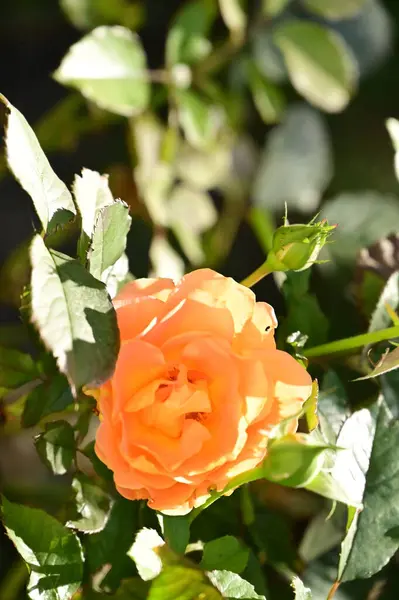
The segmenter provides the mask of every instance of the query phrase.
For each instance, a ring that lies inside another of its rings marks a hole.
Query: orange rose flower
[[[264,459],[270,431],[284,419],[296,415],[311,392],[311,378],[304,368],[288,354],[275,348],[274,331],[277,324],[272,306],[257,301],[251,290],[209,269],[201,269],[188,274],[176,284],[170,279],[141,279],[128,284],[114,301],[121,335],[121,348],[113,377],[100,388],[99,403],[101,421],[96,438],[96,454],[113,471],[116,486],[120,494],[129,499],[148,499],[149,507],[171,514],[185,514],[208,499],[211,489],[221,491],[232,477],[254,468]],[[297,421],[294,417],[291,430],[296,431]]]

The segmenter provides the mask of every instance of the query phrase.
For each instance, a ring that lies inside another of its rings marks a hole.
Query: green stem
[[[262,279],[273,272],[266,266],[267,262],[266,260],[262,265],[251,274],[242,281],[241,284],[247,287],[251,287],[257,283]]]
[[[367,333],[336,341],[317,346],[303,351],[302,353],[306,358],[311,358],[329,355],[334,353],[354,350],[365,346],[383,341],[387,341],[393,338],[399,337],[399,326],[396,326],[373,332]]]

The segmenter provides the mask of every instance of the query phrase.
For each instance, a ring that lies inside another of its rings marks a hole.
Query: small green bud
[[[289,434],[285,436],[272,441],[269,446],[267,455],[262,467],[264,477],[269,480],[290,487],[304,487],[318,475],[322,468],[324,463],[326,451],[332,449],[328,446],[314,443],[306,434]]]
[[[323,220],[317,223],[310,222],[306,225],[302,224],[284,225],[276,230],[273,237],[272,248],[267,257],[266,265],[270,271],[301,271],[308,268],[317,261],[318,255],[331,233],[335,229],[336,225],[330,226],[324,218]]]

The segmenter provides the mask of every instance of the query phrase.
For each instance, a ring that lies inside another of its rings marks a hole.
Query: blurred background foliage
[[[205,264],[241,281],[264,260],[275,224],[280,224],[286,202],[290,222],[305,222],[316,213],[339,225],[322,258],[330,261],[300,277],[269,278],[256,285],[257,296],[274,304],[278,316],[286,317],[278,334],[281,347],[287,346],[286,337],[299,329],[312,345],[365,331],[386,279],[399,268],[398,242],[399,222],[399,192],[393,164],[393,149],[385,124],[388,117],[399,117],[399,59],[395,31],[399,18],[399,3],[394,0],[15,0],[0,7],[1,91],[32,123],[42,146],[58,175],[69,184],[82,166],[109,174],[112,193],[128,203],[133,221],[122,271],[139,277],[151,274],[174,277]],[[0,165],[0,221],[3,225],[0,247],[0,344],[27,348],[18,317],[21,292],[29,277],[27,245],[37,224],[29,199],[8,174],[4,158]],[[297,549],[306,524],[321,508],[311,496],[271,488],[267,492],[264,527],[276,509],[280,511],[265,539],[266,564],[280,565],[280,552],[295,569],[313,565],[306,578],[313,583],[314,599],[325,598],[336,555],[327,553],[337,544],[333,522],[325,535],[331,543],[317,550],[307,537]],[[11,438],[0,435],[0,482],[13,497],[56,511],[61,492],[36,462],[29,430]],[[390,598],[392,563],[378,579],[345,586],[336,598]],[[0,547],[0,573],[10,589],[19,571],[7,571],[15,556],[7,540]],[[366,382],[346,390],[354,406],[376,396],[375,384]],[[67,249],[76,236],[73,225],[56,233],[54,244]],[[356,364],[337,365],[345,382],[353,378]],[[296,539],[291,548],[280,548],[282,537],[287,526]],[[276,583],[269,598],[289,597],[289,591]],[[397,383],[392,375],[383,380],[394,395]],[[212,509],[223,520],[223,500]],[[278,567],[270,575],[272,583],[279,574]],[[323,364],[316,366],[316,374],[322,374]],[[379,584],[383,592],[372,596]]]

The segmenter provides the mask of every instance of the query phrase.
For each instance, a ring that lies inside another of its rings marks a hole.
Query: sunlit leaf
[[[266,600],[265,597],[257,594],[252,584],[246,581],[236,574],[226,570],[222,570],[218,571],[214,571],[208,572],[208,576],[213,584],[221,593],[223,598],[250,600],[252,599],[257,600]]]
[[[390,351],[386,351],[370,373],[365,376],[361,377],[357,379],[359,381],[377,377],[394,370],[399,368],[399,348],[395,348],[394,350]]]
[[[83,555],[81,546],[78,538],[53,517],[41,510],[11,503],[3,495],[2,500],[2,508],[4,523],[8,535],[29,567],[30,573],[27,589],[28,594],[31,600],[70,600],[80,587],[83,574]]]
[[[103,26],[97,28],[88,34],[70,48],[54,75],[58,82],[78,89],[87,99],[92,101],[102,108],[123,116],[131,116],[142,112],[149,102],[150,88],[146,70],[146,58],[138,37],[126,28],[118,26],[111,27]]]
[[[63,475],[70,469],[76,453],[74,431],[71,425],[66,421],[54,421],[45,425],[45,430],[35,438],[35,444],[37,451],[45,464],[51,469],[54,474],[59,475]]]
[[[133,29],[141,23],[143,14],[142,7],[137,3],[132,3],[127,0],[114,0],[110,2],[107,0],[60,0],[61,7],[74,26],[80,29],[90,29],[96,26],[106,24],[123,24]]]
[[[328,19],[341,19],[350,18],[360,11],[365,4],[367,0],[303,0],[306,7],[313,12]]]
[[[306,587],[305,586],[302,581],[298,577],[294,577],[292,584],[291,584],[294,590],[295,594],[295,600],[312,600],[312,594],[310,589]]]
[[[281,13],[288,5],[292,0],[262,0],[263,10],[266,15],[270,17],[274,17]]]
[[[255,105],[264,122],[268,124],[272,124],[279,121],[285,107],[285,100],[282,92],[274,83],[266,79],[260,72],[255,65],[251,65],[249,72],[249,83]]]
[[[90,534],[97,533],[103,530],[107,521],[110,510],[110,498],[103,490],[84,475],[80,473],[74,476],[72,483],[72,487],[75,493],[76,510],[79,515],[77,518],[69,520],[66,525],[71,528]]]
[[[190,90],[184,91],[181,90],[178,95],[178,113],[180,123],[187,139],[194,147],[203,148],[209,145],[216,137],[221,121],[223,118],[220,112],[220,107],[216,107],[208,102],[198,93]]]
[[[63,411],[72,405],[73,399],[70,387],[67,380],[62,374],[54,375],[49,379],[36,386],[27,396],[25,403],[21,421],[23,427],[31,427],[35,425],[44,417],[50,414]]]
[[[119,346],[119,338],[115,313],[104,285],[89,274],[79,262],[61,253],[47,249],[41,237],[36,235],[31,246],[32,274],[32,318],[44,342],[56,358],[60,371],[66,374],[72,387],[76,389],[83,385],[99,383],[107,379],[113,373]]]
[[[126,247],[127,237],[131,223],[131,219],[128,206],[121,201],[117,201],[112,204],[101,209],[98,214],[93,233],[91,246],[89,253],[89,271],[98,279],[102,279],[105,271],[114,265],[117,260],[121,257]]]
[[[9,388],[16,388],[38,377],[38,372],[31,356],[14,349],[0,347],[0,387]]]
[[[366,481],[363,498],[364,509],[358,513],[351,512],[347,536],[343,543],[338,578],[343,581],[369,577],[380,570],[390,559],[399,547],[399,539],[396,533],[399,516],[399,478],[397,468],[397,463],[399,459],[399,421],[391,422],[382,397],[378,402],[376,420],[369,465],[366,475]]]
[[[391,138],[392,143],[395,151],[394,161],[395,171],[397,177],[399,180],[399,122],[397,119],[391,118],[387,120],[386,124],[388,132]]]
[[[357,78],[356,67],[350,51],[341,37],[333,31],[315,23],[292,20],[277,26],[274,33],[274,39],[284,56],[292,84],[310,103],[328,112],[341,112],[347,105],[355,87]]]
[[[244,0],[219,0],[220,11],[225,22],[231,33],[241,39],[245,30],[247,22],[247,13],[246,15]]]
[[[22,114],[0,94],[0,99],[6,106],[8,112],[6,126],[5,144],[8,163],[10,169],[25,191],[31,196],[34,206],[45,232],[51,232],[59,225],[66,223],[77,213],[70,193],[65,185],[57,176],[52,169],[48,160],[42,150],[35,134]]]

